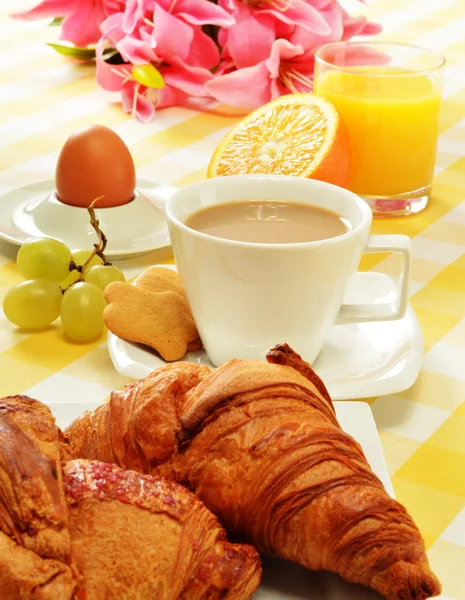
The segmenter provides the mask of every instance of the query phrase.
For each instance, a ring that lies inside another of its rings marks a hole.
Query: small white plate
[[[361,586],[349,584],[336,575],[326,572],[312,572],[298,565],[279,559],[272,559],[265,557],[263,561],[263,574],[261,584],[253,599],[255,600],[381,600],[381,596],[370,590]],[[378,433],[369,405],[363,402],[337,402],[333,405],[342,428],[359,442],[371,467],[381,480],[389,494],[394,497],[393,490]],[[58,426],[64,429],[83,411],[95,408],[99,404],[76,404],[63,403],[49,405],[57,421]]]
[[[62,241],[72,249],[91,249],[97,240],[95,232],[89,222],[89,215],[87,209],[69,206],[60,202],[54,195],[54,180],[46,180],[11,190],[0,197],[0,237],[20,246],[30,239],[40,237],[51,237]],[[168,246],[170,242],[164,211],[164,202],[173,193],[173,188],[159,185],[144,179],[137,179],[136,194],[134,200],[122,206],[96,210],[100,225],[108,240],[106,255],[113,259],[141,255]]]
[[[420,371],[423,358],[423,342],[421,329],[413,309],[410,305],[404,318],[396,321],[338,325],[331,328],[326,342],[313,367],[325,383],[333,399],[338,400],[364,398],[397,393],[409,388],[415,381]],[[143,377],[166,363],[160,356],[146,347],[123,340],[109,332],[108,347],[114,366],[119,373],[135,379]],[[344,303],[382,303],[395,300],[397,282],[386,274],[371,272],[357,272],[351,279],[345,298]],[[183,360],[211,365],[205,350],[187,353]],[[167,264],[159,266],[175,269]],[[275,340],[279,344],[287,340]]]

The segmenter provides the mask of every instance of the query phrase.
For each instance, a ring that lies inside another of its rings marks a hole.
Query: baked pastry
[[[215,599],[241,600],[250,598],[258,586],[260,579],[260,563],[258,555],[252,547],[228,543],[224,529],[196,496],[177,484],[131,471],[124,471],[112,464],[75,460],[64,465],[64,481],[69,513],[69,524],[74,559],[84,582],[87,598],[94,600],[105,598],[187,600]]]
[[[70,539],[67,527],[67,511],[62,486],[60,463],[60,441],[58,431],[49,409],[39,402],[24,396],[6,397],[0,401],[0,529],[22,546],[31,550],[40,556],[59,559],[68,562],[70,557]]]
[[[155,371],[147,377],[128,384],[124,389],[112,392],[109,402],[102,404],[93,411],[83,412],[64,433],[71,457],[93,459],[116,464],[125,469],[132,469],[145,473],[150,473],[159,465],[165,463],[177,451],[182,430],[180,418],[186,394],[211,373],[207,366],[181,362],[176,362]]]
[[[64,563],[55,559],[43,558],[18,544],[11,538],[0,531],[0,598],[10,600],[72,600],[79,598],[75,596],[76,586],[76,579],[71,569]]]
[[[49,409],[44,405],[23,395],[0,399],[0,597],[12,600],[25,598],[37,600],[69,600],[74,597],[77,581],[71,562],[71,542],[68,529],[66,502],[63,491],[60,463],[60,437]]]
[[[224,529],[196,496],[179,485],[148,475],[122,470],[115,465],[79,460],[59,462],[69,455],[48,407],[26,397],[17,396],[0,400],[0,598],[44,600],[150,600],[199,600],[205,598],[239,600],[250,598],[259,584],[261,571],[258,553],[250,546],[228,543]]]
[[[441,589],[439,582],[430,569],[421,535],[405,508],[387,494],[381,482],[371,470],[358,443],[339,426],[331,399],[324,385],[309,366],[286,345],[279,345],[268,354],[268,362],[232,360],[207,375],[203,366],[181,363],[167,366],[120,392],[113,392],[110,402],[72,424],[65,433],[72,453],[88,458],[112,455],[113,460],[124,466],[162,475],[182,483],[194,491],[226,528],[263,552],[297,562],[310,569],[334,571],[348,581],[371,587],[390,600],[422,600],[438,595]]]

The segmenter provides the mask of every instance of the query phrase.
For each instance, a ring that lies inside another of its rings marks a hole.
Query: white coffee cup
[[[269,175],[243,175],[214,178],[190,185],[174,193],[165,206],[174,255],[199,333],[211,362],[217,366],[232,358],[264,358],[268,350],[278,343],[287,343],[312,364],[320,351],[330,327],[336,323],[396,320],[403,317],[407,308],[410,267],[410,239],[403,235],[369,235],[372,218],[371,209],[361,198],[342,188],[322,182],[304,178]],[[341,236],[314,242],[281,244],[249,243],[218,238],[192,229],[185,224],[188,217],[201,209],[218,204],[251,200],[273,200],[298,202],[331,210],[351,222],[352,229]],[[344,294],[350,277],[356,270],[363,253],[396,252],[403,254],[404,262],[397,297],[384,304],[343,305]]]

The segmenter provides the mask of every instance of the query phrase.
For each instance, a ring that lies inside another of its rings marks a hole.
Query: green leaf
[[[57,26],[61,24],[64,19],[64,17],[55,17],[49,24],[49,26]]]
[[[134,65],[132,68],[132,75],[134,80],[149,88],[153,88],[160,89],[164,88],[165,83],[161,74],[152,64],[148,63],[143,65]]]
[[[46,44],[53,48],[57,52],[62,55],[75,58],[79,60],[90,60],[95,58],[95,48],[82,48],[63,44],[51,43]]]

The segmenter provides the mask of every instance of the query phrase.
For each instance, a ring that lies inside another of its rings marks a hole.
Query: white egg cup
[[[0,237],[14,243],[21,245],[31,238],[50,237],[62,241],[71,249],[92,248],[97,239],[96,233],[90,223],[90,216],[87,209],[68,205],[58,200],[53,179],[18,188],[0,197]],[[168,186],[161,186],[146,180],[138,180],[134,198],[124,205],[107,208],[94,208],[102,230],[109,240],[105,254],[113,259],[139,255],[167,246],[170,242],[164,212],[164,204],[174,189]]]

